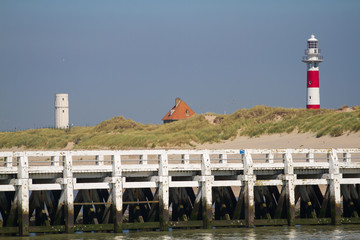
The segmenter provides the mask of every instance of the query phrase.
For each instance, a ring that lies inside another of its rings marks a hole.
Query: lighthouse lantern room
[[[307,48],[305,51],[305,55],[302,61],[307,64],[307,106],[306,104],[307,109],[320,109],[320,104],[319,81],[319,63],[323,61],[323,57],[320,54],[320,49],[318,49],[318,41],[313,34],[307,41]]]

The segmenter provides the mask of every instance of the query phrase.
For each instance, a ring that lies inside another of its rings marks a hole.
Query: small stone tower
[[[56,94],[55,97],[55,128],[60,128],[64,129],[69,128],[69,107],[68,94],[66,93],[62,94]]]

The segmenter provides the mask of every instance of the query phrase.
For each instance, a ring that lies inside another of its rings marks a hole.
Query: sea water
[[[264,227],[244,228],[230,228],[212,229],[206,230],[202,229],[192,230],[175,230],[163,232],[157,231],[150,232],[140,231],[125,231],[122,233],[83,233],[83,232],[71,234],[37,234],[32,236],[19,238],[22,240],[76,240],[84,239],[95,240],[123,240],[127,239],[146,240],[169,240],[173,239],[192,240],[198,240],[249,239],[330,239],[360,239],[360,225],[345,225],[337,226],[325,225],[307,226],[303,225],[301,226],[287,227],[289,226],[273,227],[268,226]],[[9,240],[13,237],[0,237],[0,239],[5,239]]]

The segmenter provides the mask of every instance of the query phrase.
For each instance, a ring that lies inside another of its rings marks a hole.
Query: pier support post
[[[341,198],[340,183],[340,179],[343,177],[340,173],[339,167],[339,163],[336,151],[333,148],[330,153],[328,153],[329,164],[330,184],[330,202],[331,212],[332,224],[337,225],[341,224]]]
[[[73,233],[74,231],[74,196],[73,198],[74,190],[74,182],[72,168],[72,157],[73,156],[68,153],[67,152],[63,158],[64,166],[63,179],[65,202],[64,208],[65,216],[65,229],[66,233]]]
[[[295,220],[295,186],[294,181],[295,183],[296,176],[294,173],[293,165],[293,161],[291,153],[287,151],[287,152],[283,157],[285,161],[284,171],[285,177],[286,202],[287,212],[288,225],[290,226],[294,226]]]
[[[114,215],[114,232],[118,233],[122,232],[122,210],[123,206],[122,191],[122,180],[121,159],[121,155],[116,154],[112,156],[112,162],[113,160],[112,169],[112,203]]]
[[[19,232],[20,235],[23,236],[29,235],[29,185],[28,162],[28,158],[25,152],[25,154],[17,158],[18,162],[18,170],[17,183],[18,187],[17,190],[18,210]]]
[[[253,174],[253,163],[251,155],[249,152],[249,150],[245,150],[245,153],[243,154],[244,174],[243,182],[245,197],[244,201],[245,209],[245,218],[246,226],[249,227],[253,227],[254,225],[255,212],[254,201],[254,191],[255,177]]]
[[[159,208],[160,230],[163,231],[168,231],[169,213],[169,186],[168,165],[168,157],[166,153],[163,153],[157,157],[159,157],[159,173],[158,171],[159,179]]]
[[[201,189],[202,205],[202,209],[203,227],[206,228],[211,228],[211,224],[213,216],[212,209],[212,184],[214,180],[214,178],[211,174],[211,166],[210,157],[208,153],[205,153],[201,155]]]

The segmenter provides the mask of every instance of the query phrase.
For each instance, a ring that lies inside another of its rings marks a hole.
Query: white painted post
[[[139,158],[139,164],[145,165],[148,164],[148,155],[146,154],[142,154],[144,155],[140,155]]]
[[[18,163],[17,189],[18,211],[19,230],[19,234],[23,236],[28,235],[29,235],[29,193],[30,195],[29,188],[29,175],[28,170],[29,164],[27,155],[23,152],[21,156],[17,157]]]
[[[169,227],[168,225],[169,221],[169,186],[168,165],[168,157],[166,152],[165,152],[158,156],[159,160],[159,169],[158,173],[159,185],[159,211],[160,217],[159,215],[160,223],[160,230],[163,231],[168,231]]]
[[[257,177],[253,175],[253,162],[252,157],[249,151],[250,150],[245,150],[243,162],[244,166],[244,175],[243,182],[245,197],[244,201],[245,207],[245,216],[246,226],[249,227],[253,227],[254,225],[255,212],[254,201],[254,185],[256,178]]]
[[[314,152],[312,148],[309,152],[310,153],[306,153],[306,162],[310,162],[313,163],[314,161]]]
[[[274,163],[274,155],[271,151],[270,153],[267,153],[266,156],[266,163]]]
[[[211,223],[213,215],[212,212],[212,184],[214,180],[214,176],[211,175],[211,165],[210,158],[209,154],[206,152],[201,155],[201,191],[203,215],[203,224],[204,228],[211,228]]]
[[[330,200],[331,212],[332,224],[337,225],[341,223],[341,196],[340,185],[340,181],[342,177],[342,174],[340,174],[339,163],[336,151],[333,149],[328,153],[329,159],[329,164],[330,186]]]
[[[9,157],[5,157],[4,162],[4,167],[5,167],[9,168],[13,166],[12,164],[13,160],[13,157],[11,156],[7,156]]]
[[[51,156],[51,166],[59,166],[59,156]]]
[[[284,168],[284,172],[285,174],[289,174],[293,175],[294,174],[293,165],[293,161],[291,152],[288,150],[286,150],[286,153],[284,155],[285,163]]]
[[[117,154],[112,156],[112,200],[114,215],[114,230],[117,234],[118,233],[122,232],[122,209],[123,205],[122,192],[122,179],[121,158],[121,154]]]
[[[96,165],[100,165],[100,166],[104,165],[104,155],[96,155],[95,158]]]
[[[343,162],[351,163],[351,153],[343,153]]]
[[[73,197],[74,191],[74,184],[76,180],[73,179],[72,164],[72,155],[68,152],[67,151],[63,157],[64,168],[63,173],[63,179],[65,202],[65,228],[67,233],[71,233],[74,232],[74,195]]]
[[[189,164],[190,163],[189,160],[189,154],[182,154],[181,157],[181,163],[184,164]]]
[[[219,163],[221,163],[226,164],[227,162],[227,154],[219,154]]]
[[[294,225],[295,217],[295,185],[296,175],[294,174],[293,161],[292,155],[290,151],[291,150],[287,150],[285,156],[285,164],[284,168],[285,180],[285,185],[286,189],[285,189],[287,205],[287,213],[288,223],[289,227]]]

